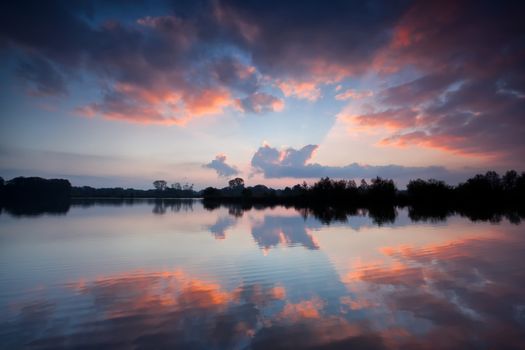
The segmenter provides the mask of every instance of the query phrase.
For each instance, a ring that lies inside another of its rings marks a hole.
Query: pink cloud
[[[357,100],[373,96],[373,92],[369,90],[360,91],[358,90],[353,89],[349,89],[336,95],[335,98],[338,100],[347,100],[352,99]],[[338,86],[339,90],[335,90],[337,91],[341,90],[340,89],[340,86]]]
[[[317,100],[321,96],[321,92],[319,87],[315,82],[307,81],[303,81],[303,82],[291,80],[287,80],[276,83],[286,97],[295,97],[299,99],[305,99],[313,102]]]
[[[380,128],[386,128],[392,130],[402,130],[400,129],[415,127],[417,123],[418,112],[412,109],[404,108],[400,109],[389,109],[379,112],[368,113],[368,114],[346,116],[346,119],[348,119],[362,127],[369,129]]]
[[[229,92],[225,89],[215,89],[209,88],[197,94],[192,94],[186,97],[185,102],[186,109],[190,116],[214,115],[222,112],[225,108],[234,104],[234,101]]]
[[[224,112],[224,109],[234,104],[234,99],[226,89],[220,88],[210,88],[199,91],[188,91],[158,87],[154,90],[149,90],[132,84],[116,84],[113,91],[107,93],[102,101],[83,106],[76,109],[76,113],[90,117],[99,115],[107,119],[124,121],[142,124],[175,125],[183,125],[195,118],[205,116],[216,115]]]
[[[403,147],[417,146],[431,148],[446,152],[469,157],[473,157],[490,160],[502,155],[500,150],[487,150],[482,146],[476,146],[471,144],[469,139],[465,137],[444,134],[440,135],[434,135],[421,130],[417,131],[395,134],[380,141],[380,145],[387,146]]]
[[[521,166],[525,153],[523,138],[525,127],[521,117],[525,103],[523,78],[523,61],[525,53],[519,45],[521,34],[515,29],[520,17],[513,10],[519,11],[519,6],[506,6],[496,11],[492,5],[485,4],[480,6],[467,2],[449,2],[441,3],[426,1],[415,3],[400,19],[394,27],[390,42],[377,52],[372,66],[375,71],[386,74],[409,68],[418,72],[419,78],[383,89],[375,94],[374,106],[388,112],[363,113],[352,120],[362,127],[369,128],[385,127],[393,133],[381,141],[382,145],[402,147],[423,147],[436,149],[455,154],[491,160],[493,166]],[[417,111],[417,115],[407,114],[408,110]],[[485,26],[489,23],[500,23],[496,26]]]

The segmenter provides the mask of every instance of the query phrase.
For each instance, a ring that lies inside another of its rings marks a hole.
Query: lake
[[[473,221],[463,216],[421,217],[401,208],[378,212],[359,209],[341,213],[330,209],[323,212],[278,206],[244,208],[233,205],[204,205],[200,200],[146,200],[124,201],[76,201],[61,211],[49,213],[9,213],[4,210],[0,215],[0,348],[5,349],[44,349],[77,348],[117,349],[276,349],[280,348],[367,349],[505,349],[523,349],[525,341],[525,226],[512,216],[490,221]]]

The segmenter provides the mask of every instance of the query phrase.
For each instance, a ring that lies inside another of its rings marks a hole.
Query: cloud
[[[159,124],[183,124],[196,117],[223,114],[228,107],[245,106],[239,111],[254,112],[268,112],[282,109],[282,102],[274,97],[258,91],[261,87],[260,76],[255,67],[250,64],[243,51],[223,49],[234,44],[230,34],[224,35],[213,17],[203,13],[212,13],[213,2],[202,4],[208,11],[203,11],[186,4],[176,5],[177,9],[174,14],[159,16],[144,15],[131,21],[115,17],[108,19],[108,4],[94,3],[86,5],[59,1],[47,5],[36,3],[27,4],[23,2],[8,4],[0,25],[0,40],[11,47],[15,57],[20,60],[18,71],[19,76],[34,86],[35,92],[46,95],[67,93],[67,82],[63,72],[71,72],[66,79],[71,80],[84,75],[95,78],[91,80],[102,93],[100,99],[77,106],[77,112],[136,123]],[[185,12],[192,15],[183,16]]]
[[[294,2],[267,2],[263,4],[252,1],[223,1],[218,3],[216,10],[217,18],[222,26],[240,34],[235,38],[238,46],[250,52],[254,63],[263,74],[278,77],[282,82],[284,77],[299,81],[309,78],[324,79],[333,81],[365,69],[378,50],[389,42],[388,28],[393,26],[400,16],[407,8],[408,3],[404,1],[392,1],[378,7],[367,1],[361,2],[335,1],[328,6],[321,2],[298,3]]]
[[[376,94],[375,105],[386,112],[364,114],[355,119],[362,126],[378,127],[382,124],[390,128],[391,134],[382,141],[382,145],[407,146],[420,146],[439,149],[453,153],[497,160],[504,163],[523,165],[525,154],[525,143],[522,136],[525,132],[525,123],[521,120],[525,109],[525,64],[525,54],[520,43],[525,40],[524,27],[517,14],[524,10],[522,3],[497,4],[493,3],[449,2],[444,4],[429,1],[414,4],[400,19],[393,29],[392,41],[376,55],[376,68],[385,71],[399,71],[408,67],[418,70],[419,76],[415,79],[389,86]]]
[[[252,224],[252,235],[255,241],[261,249],[269,250],[279,245],[300,245],[311,250],[319,249],[319,246],[314,237],[309,233],[302,217],[296,216],[291,217],[275,216],[265,216],[263,221]]]
[[[290,148],[279,150],[268,145],[264,145],[257,150],[253,156],[251,161],[251,165],[256,172],[262,173],[265,178],[283,178],[287,177],[300,179],[328,177],[337,178],[372,178],[377,176],[389,178],[406,183],[409,179],[418,178],[450,178],[450,173],[445,168],[437,166],[421,167],[408,167],[397,165],[388,165],[380,166],[364,165],[353,163],[343,166],[326,166],[316,163],[308,163],[312,157],[314,152],[318,147],[317,145],[308,145],[298,149]]]
[[[429,326],[424,337],[416,339],[400,337],[396,341],[399,348],[432,348],[438,343],[445,348],[464,347],[481,341],[488,346],[498,347],[498,344],[505,344],[511,347],[519,346],[523,338],[522,324],[523,316],[515,316],[514,307],[519,304],[525,288],[523,281],[524,272],[520,269],[510,274],[502,272],[502,266],[511,265],[524,252],[525,246],[523,241],[499,232],[496,237],[485,238],[481,237],[458,239],[438,244],[415,247],[409,245],[382,248],[381,252],[393,260],[391,265],[378,265],[376,261],[364,264],[350,273],[344,280],[350,286],[357,282],[363,287],[355,298],[365,304],[381,301],[381,305],[387,305],[388,312],[396,318],[396,314],[409,315],[419,322],[426,322]],[[497,336],[478,331],[481,319],[485,329],[501,329]],[[505,298],[497,297],[504,294]],[[453,301],[449,295],[454,295]]]
[[[321,91],[316,82],[308,81],[296,82],[298,81],[289,80],[287,81],[278,82],[277,85],[281,90],[286,97],[292,96],[301,99],[305,99],[313,102],[321,97]]]
[[[369,90],[365,90],[361,91],[353,89],[349,89],[336,95],[335,98],[338,100],[348,100],[350,99],[357,100],[373,96],[373,92]]]
[[[384,27],[392,25],[402,12],[395,4],[379,7],[343,2],[328,7],[319,3],[298,4],[204,1],[193,4],[188,2],[166,3],[163,14],[160,6],[147,6],[143,4],[115,4],[105,2],[77,3],[59,1],[48,4],[21,1],[8,4],[0,19],[0,40],[13,49],[19,59],[29,62],[38,57],[48,65],[21,65],[20,76],[36,85],[38,90],[47,94],[64,92],[69,81],[87,74],[103,93],[101,99],[78,106],[78,110],[112,119],[141,123],[181,124],[180,119],[188,121],[197,116],[222,114],[228,107],[237,107],[241,112],[256,113],[282,110],[284,103],[276,97],[260,90],[265,86],[272,87],[278,85],[286,96],[315,101],[321,96],[320,85],[339,80],[367,66],[375,51],[389,42]],[[114,16],[115,8],[131,16]],[[71,73],[61,84],[59,77],[66,71]],[[143,98],[154,93],[158,98]],[[348,14],[353,14],[354,19],[348,22]],[[364,41],[362,32],[368,32]],[[122,85],[130,88],[122,91]]]
[[[0,16],[0,42],[19,60],[17,75],[29,83],[34,93],[42,95],[64,95],[72,80],[86,75],[102,93],[101,97],[78,106],[82,111],[107,118],[139,123],[184,124],[195,117],[221,115],[233,109],[246,113],[276,112],[283,109],[284,101],[267,92],[279,87],[285,97],[316,101],[320,99],[325,85],[339,83],[344,79],[358,79],[373,76],[381,80],[379,91],[343,91],[336,94],[338,100],[366,98],[374,108],[372,112],[363,111],[356,120],[361,126],[388,127],[391,134],[382,141],[386,145],[424,146],[465,154],[494,157],[521,165],[525,154],[523,112],[525,108],[525,53],[521,44],[525,39],[525,29],[521,16],[525,6],[522,2],[480,3],[466,1],[442,2],[430,1],[416,2],[400,0],[378,6],[374,1],[334,1],[327,5],[321,2],[200,1],[167,3],[162,6],[147,6],[143,3],[114,5],[109,2],[8,2]]]
[[[221,216],[219,217],[218,217],[215,223],[211,225],[210,224],[207,228],[213,235],[216,239],[225,239],[226,237],[226,231],[232,227],[236,224],[236,220],[230,216]]]
[[[255,93],[247,97],[236,101],[237,107],[241,110],[245,112],[258,113],[270,112],[275,111],[279,111],[283,110],[284,106],[284,102],[280,99],[269,94],[264,93],[260,92],[261,93]]]
[[[233,176],[239,174],[239,170],[234,166],[228,165],[226,162],[226,156],[224,155],[217,155],[215,159],[210,162],[210,163],[203,165],[206,168],[212,169],[216,171],[218,176],[225,177]]]
[[[350,116],[348,119],[359,125],[371,128],[380,127],[385,127],[394,130],[399,130],[405,128],[410,128],[416,126],[418,113],[414,110],[409,108],[391,108],[380,112],[370,113],[362,115]]]
[[[244,64],[234,57],[230,57],[226,56],[219,59],[213,63],[211,75],[218,81],[237,90],[250,94],[255,93],[261,86],[260,78],[255,67],[250,65]]]

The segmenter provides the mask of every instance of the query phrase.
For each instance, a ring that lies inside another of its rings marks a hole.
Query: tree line
[[[44,179],[36,177],[18,177],[6,182],[0,177],[0,202],[59,200],[74,198],[203,198],[208,201],[231,201],[285,203],[298,202],[320,205],[328,203],[363,206],[405,205],[423,207],[471,206],[486,205],[511,206],[523,206],[525,195],[525,173],[519,174],[511,169],[501,176],[492,170],[482,174],[478,174],[454,187],[442,181],[434,179],[425,180],[421,179],[410,180],[405,190],[399,190],[393,180],[377,177],[367,181],[363,179],[358,184],[353,180],[332,179],[325,177],[309,186],[306,182],[282,189],[275,189],[262,185],[246,186],[242,178],[231,179],[225,188],[208,187],[200,191],[195,190],[193,184],[174,183],[169,186],[166,180],[157,180],[152,183],[153,188],[146,190],[119,187],[109,188],[95,188],[87,186],[77,187],[71,185],[67,179]]]
[[[174,183],[169,187],[166,180],[156,180],[152,182],[153,188],[147,190],[128,188],[117,187],[109,188],[94,188],[89,186],[73,187],[70,195],[75,198],[195,198],[199,197],[199,192],[194,190],[193,184],[187,184]]]
[[[509,170],[502,176],[493,171],[489,171],[484,174],[478,174],[455,186],[448,185],[444,181],[433,179],[419,179],[411,180],[408,184],[406,190],[399,190],[393,180],[377,177],[368,182],[364,179],[358,184],[353,180],[338,180],[325,177],[311,185],[304,183],[278,190],[261,185],[246,188],[242,179],[238,178],[230,181],[229,186],[221,189],[210,187],[203,190],[201,194],[203,198],[212,200],[279,201],[300,201],[312,203],[341,203],[355,205],[401,205],[426,206],[475,205],[487,204],[494,205],[524,205],[525,193],[525,173],[518,174],[515,170]]]

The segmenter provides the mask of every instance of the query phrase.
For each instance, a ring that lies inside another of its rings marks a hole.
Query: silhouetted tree
[[[365,179],[361,179],[360,184],[358,188],[358,193],[361,195],[366,195],[369,189],[369,184],[367,183]]]
[[[397,191],[397,189],[393,181],[394,180],[390,180],[384,179],[380,177],[377,177],[371,180],[372,183],[368,187],[367,195],[370,201],[372,201],[376,204],[394,203]]]
[[[473,204],[480,205],[485,201],[494,202],[501,199],[502,191],[501,183],[499,175],[493,171],[489,171],[485,174],[478,174],[473,177],[468,179],[465,183],[461,183],[456,187],[455,191],[459,200],[463,202],[469,202]]]
[[[297,184],[292,187],[292,192],[294,196],[303,196],[308,190],[308,186],[305,181],[303,184]]]
[[[233,179],[228,182],[230,189],[240,189],[244,188],[244,180],[241,178],[238,177]]]
[[[322,178],[317,182],[310,188],[311,195],[317,199],[330,200],[335,201],[350,200],[355,199],[355,195],[357,194],[357,189],[354,181],[336,180],[332,180],[327,177],[326,178]]]
[[[154,188],[159,191],[163,191],[165,190],[167,186],[167,182],[164,180],[157,180],[153,182],[153,184]]]
[[[516,171],[512,170],[505,172],[505,174],[501,180],[501,184],[504,191],[508,192],[513,191],[517,188],[519,177]]]
[[[250,188],[244,188],[242,191],[242,196],[245,198],[251,198],[253,194],[252,189]]]
[[[18,177],[7,181],[4,185],[4,196],[13,200],[23,200],[27,199],[36,200],[46,200],[69,198],[71,190],[71,185],[69,181],[64,179],[45,179],[37,177]]]
[[[44,213],[66,213],[69,209],[70,201],[71,185],[69,181],[64,179],[45,179],[37,177],[18,177],[5,182],[1,189],[0,204],[9,212],[14,215],[38,215]]]
[[[407,184],[407,192],[410,202],[419,204],[432,205],[444,204],[452,199],[452,187],[448,185],[444,182],[433,179],[427,181],[420,179],[412,180]]]
[[[215,198],[220,197],[221,193],[220,190],[217,189],[212,187],[206,187],[202,192],[202,196],[205,198]]]

